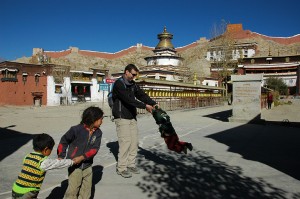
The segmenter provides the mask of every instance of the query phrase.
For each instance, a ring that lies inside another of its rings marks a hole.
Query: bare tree
[[[229,23],[224,20],[222,20],[221,24],[218,26],[214,25],[212,29],[212,35],[211,44],[209,48],[213,53],[214,57],[212,61],[211,66],[213,68],[217,71],[219,82],[223,82],[226,89],[226,93],[225,96],[227,96],[227,89],[228,80],[230,80],[230,77],[234,72],[238,62],[237,59],[233,59],[233,55],[236,54],[242,55],[242,53],[236,49],[236,42],[234,38],[234,36],[232,32],[228,30],[228,25]]]
[[[53,68],[52,73],[54,80],[55,83],[63,85],[62,86],[62,92],[63,96],[66,101],[66,104],[70,103],[69,102],[69,97],[68,97],[71,91],[71,86],[70,82],[66,82],[66,78],[69,77],[70,79],[70,66],[61,65],[57,65]]]

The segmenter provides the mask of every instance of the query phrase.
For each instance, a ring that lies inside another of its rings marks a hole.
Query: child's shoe
[[[186,155],[187,153],[187,146],[184,146],[183,151]]]
[[[191,143],[187,143],[186,146],[190,151],[192,151],[193,147]]]

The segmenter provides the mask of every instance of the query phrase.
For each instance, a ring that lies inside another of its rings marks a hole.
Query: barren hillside
[[[113,59],[108,59],[92,56],[83,55],[76,53],[71,53],[65,56],[57,58],[51,58],[51,63],[56,64],[66,65],[70,65],[72,70],[89,70],[89,68],[109,69],[111,73],[119,72],[129,63],[133,63],[139,66],[145,66],[146,64],[145,57],[150,56],[154,54],[151,50],[143,49],[139,49],[128,53],[117,58]],[[256,56],[267,56],[270,52],[272,56],[294,55],[300,53],[300,43],[298,37],[299,36],[295,36],[294,42],[290,42],[291,38],[287,38],[285,39],[289,42],[285,42],[289,44],[284,44],[284,38],[280,38],[280,43],[277,38],[273,38],[260,35],[256,33],[251,33],[244,31],[251,36],[244,38],[236,39],[237,43],[250,42],[256,42],[258,47]],[[196,72],[199,77],[206,77],[210,76],[210,69],[209,71],[210,64],[205,58],[208,46],[210,42],[206,41],[207,42],[197,42],[197,45],[191,45],[191,47],[185,49],[180,51],[179,56],[184,57],[184,66],[189,67],[192,73]],[[18,62],[29,63],[33,63],[37,62],[36,57],[24,57],[14,60]]]

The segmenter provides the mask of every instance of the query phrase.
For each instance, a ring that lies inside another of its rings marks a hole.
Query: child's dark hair
[[[91,126],[94,122],[103,117],[104,112],[99,107],[95,107],[91,106],[84,110],[83,114],[82,115],[82,119],[80,123],[83,124],[88,125],[86,126]]]
[[[40,152],[46,148],[46,147],[52,150],[55,144],[55,143],[54,139],[49,135],[44,133],[43,134],[39,134],[34,137],[33,140],[33,148],[35,151],[39,151]]]

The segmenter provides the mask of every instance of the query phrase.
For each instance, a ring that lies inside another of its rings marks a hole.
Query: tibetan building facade
[[[300,85],[299,81],[300,69],[300,55],[284,56],[273,56],[269,55],[269,56],[260,57],[244,58],[243,57],[242,62],[238,67],[238,74],[263,74],[263,86],[267,86],[266,83],[266,79],[270,78],[270,77],[282,79],[284,83],[288,86],[289,95],[300,95],[299,89]]]
[[[44,65],[44,66],[32,64],[27,64],[15,62],[10,62],[6,61],[0,63],[1,78],[0,85],[1,89],[0,96],[0,105],[31,105],[35,104],[40,105],[46,105],[48,96],[47,87],[47,78],[49,73],[51,73],[52,67],[51,65]]]
[[[249,58],[255,56],[258,47],[256,42],[252,42],[240,40],[236,40],[242,36],[240,35],[248,34],[243,29],[242,24],[228,24],[225,32],[221,35],[214,38],[210,40],[210,44],[207,51],[206,60],[210,61],[211,67],[210,66],[211,77],[219,80],[219,83],[225,82],[227,80],[223,78],[229,78],[231,74],[235,74],[238,65],[238,61],[243,58]]]
[[[91,69],[91,71],[71,71],[69,66],[56,65],[52,64],[30,64],[6,61],[0,63],[1,78],[0,85],[1,90],[0,95],[0,105],[34,106],[39,106],[43,105],[50,106],[65,105],[80,101],[86,101],[97,102],[104,100],[100,88],[100,84],[105,79],[105,75],[107,75],[107,71],[103,71],[98,69]]]

